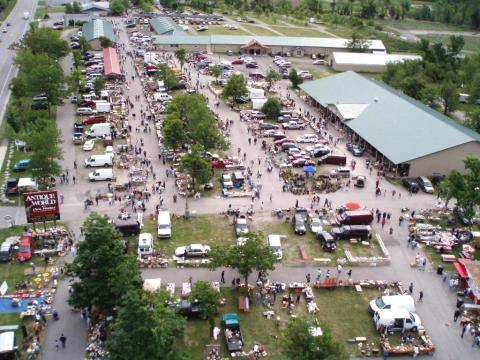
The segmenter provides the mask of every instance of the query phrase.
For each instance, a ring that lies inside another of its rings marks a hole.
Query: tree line
[[[51,177],[59,174],[61,169],[57,161],[63,157],[60,145],[62,141],[60,133],[57,128],[54,107],[62,103],[62,99],[66,96],[65,85],[65,76],[58,61],[69,53],[68,43],[60,38],[59,34],[52,29],[32,24],[24,38],[22,44],[15,57],[14,62],[18,67],[18,74],[10,84],[12,97],[6,112],[6,121],[12,132],[11,136],[25,141],[28,149],[32,152],[30,166],[32,170],[32,174],[38,181],[41,186],[47,186]]]
[[[153,8],[154,2],[153,0],[111,0],[110,3],[110,10],[113,15],[121,15],[133,6],[140,7],[145,13],[152,12]]]

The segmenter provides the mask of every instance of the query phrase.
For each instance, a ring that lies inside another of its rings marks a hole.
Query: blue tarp
[[[11,298],[0,298],[0,313],[19,313],[27,309],[27,308],[34,300],[38,301],[39,306],[40,305],[44,304],[43,298],[27,298],[21,299],[19,306],[12,306],[12,303]]]
[[[316,171],[316,170],[315,166],[307,165],[309,166],[304,166],[304,168],[303,168],[305,173],[315,173]]]

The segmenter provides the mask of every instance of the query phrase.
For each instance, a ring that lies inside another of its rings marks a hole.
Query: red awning
[[[466,270],[464,266],[458,262],[454,262],[453,264],[459,276],[464,279],[467,278],[467,274]]]
[[[103,52],[104,58],[104,75],[106,76],[110,76],[115,75],[120,76],[121,74],[120,67],[117,54],[115,49],[110,47],[108,48],[104,48]]]
[[[240,47],[242,49],[247,49],[253,47],[259,47],[264,49],[268,49],[269,47],[262,44],[258,41],[256,39],[252,39],[245,44]]]

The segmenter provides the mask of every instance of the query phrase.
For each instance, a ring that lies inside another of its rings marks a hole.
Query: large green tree
[[[50,27],[41,27],[34,23],[32,23],[30,30],[26,34],[23,41],[24,46],[30,49],[33,54],[43,54],[57,60],[68,54],[70,50],[67,41],[61,39],[59,33]]]
[[[347,360],[349,357],[342,344],[337,341],[327,325],[322,322],[319,323],[311,318],[301,317],[297,317],[289,320],[283,332],[281,346],[283,351],[283,355],[288,359],[294,360],[298,359],[307,360]],[[315,336],[311,333],[311,329],[317,328],[319,326],[323,334],[320,336]]]
[[[289,73],[289,79],[294,89],[297,89],[299,85],[303,83],[303,79],[302,77],[298,75],[297,71],[295,69],[291,69]]]
[[[179,82],[174,71],[166,64],[160,64],[156,73],[156,77],[164,82],[164,85],[167,90],[177,87],[177,86]]]
[[[182,122],[177,113],[171,113],[167,115],[167,116],[162,127],[163,141],[169,148],[176,150],[178,149],[186,142],[187,138],[185,131],[183,122]]]
[[[176,50],[174,54],[175,54],[175,56],[178,60],[182,69],[185,62],[186,52],[187,51],[183,48],[179,48],[181,49]]]
[[[94,212],[87,219],[83,225],[85,239],[77,244],[78,253],[70,267],[69,275],[76,280],[73,284],[73,290],[68,303],[77,308],[92,307],[106,314],[110,313],[124,294],[131,290],[141,288],[143,282],[141,278],[139,269],[134,257],[123,253],[124,244],[121,240],[121,235],[109,222],[107,216],[102,216]]]
[[[60,174],[61,168],[57,161],[63,159],[62,152],[60,145],[62,141],[60,132],[53,121],[49,120],[40,128],[33,132],[28,140],[28,144],[32,151],[30,166],[32,170],[32,174],[44,187],[48,184],[51,177]]]
[[[246,283],[248,284],[248,279],[253,271],[262,271],[273,270],[276,261],[276,257],[266,243],[266,241],[262,240],[258,234],[254,233],[249,233],[248,238],[244,245],[240,246],[217,246],[213,247],[209,255],[211,261],[210,263],[210,267],[215,269],[222,266],[230,267],[237,270],[244,278]]]
[[[261,110],[266,116],[269,119],[277,119],[280,114],[281,109],[281,105],[277,98],[273,97],[269,97],[268,99],[262,107]]]
[[[271,88],[273,84],[277,81],[281,79],[279,72],[272,68],[270,68],[267,72],[265,79],[265,80],[268,84],[268,88]]]
[[[179,339],[182,339],[186,321],[167,307],[165,301],[160,301],[166,296],[150,296],[141,290],[129,290],[122,298],[118,306],[118,313],[112,331],[111,337],[107,344],[107,348],[109,352],[109,359],[116,360],[129,360],[133,359],[144,360],[176,360],[180,359],[177,355],[178,350],[175,346]]]
[[[231,98],[235,100],[247,95],[248,93],[244,76],[240,74],[236,74],[231,76],[227,83],[222,92],[222,96],[225,100]]]
[[[94,80],[94,85],[93,83],[95,94],[99,97],[101,93],[104,89],[106,84],[106,80],[105,77],[102,76],[98,77]]]
[[[223,66],[219,65],[216,65],[208,69],[215,78],[215,82],[218,83],[218,79],[223,72],[224,71]]]
[[[208,160],[202,156],[202,151],[199,145],[193,145],[189,153],[188,153],[182,157],[180,165],[180,171],[187,174],[191,175],[193,188],[196,189],[199,185],[207,183],[211,179],[212,173],[210,164]]]
[[[202,318],[208,320],[210,327],[210,332],[212,332],[214,327],[215,316],[217,312],[217,307],[219,303],[220,299],[220,294],[217,290],[213,288],[210,282],[204,281],[197,281],[194,286],[189,296],[190,302],[198,301]]]

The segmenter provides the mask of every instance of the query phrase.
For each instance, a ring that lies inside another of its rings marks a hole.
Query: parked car
[[[30,236],[25,236],[21,238],[17,255],[18,262],[22,262],[30,260],[33,256],[34,252],[35,243],[34,239]]]
[[[90,125],[99,123],[103,123],[107,122],[107,118],[104,116],[90,116],[82,120],[82,123],[85,125]]]
[[[309,216],[309,221],[310,231],[315,234],[319,232],[323,229],[321,221],[319,217],[317,216]]]
[[[80,145],[84,143],[84,134],[80,132],[75,132],[73,135],[73,144],[76,145]]]
[[[283,129],[290,129],[288,130],[297,129],[305,129],[306,127],[306,125],[304,123],[295,121],[290,121],[282,124]]]
[[[299,214],[295,214],[292,219],[292,226],[295,234],[302,235],[306,234],[305,219],[303,215]]]
[[[417,178],[417,182],[419,186],[424,192],[429,193],[434,193],[434,188],[432,184],[428,178],[424,176],[421,176]]]
[[[17,178],[8,178],[6,182],[6,190],[5,190],[7,195],[11,195],[18,194],[18,185],[19,179]]]
[[[351,239],[351,238],[370,239],[372,236],[371,227],[368,225],[343,225],[343,226],[331,228],[331,232],[332,236],[336,239]]]
[[[259,67],[257,63],[255,62],[250,62],[246,63],[246,68],[253,68],[255,69]]]
[[[16,172],[22,172],[27,170],[30,164],[30,159],[23,159],[14,165],[13,171]]]
[[[224,168],[228,165],[233,165],[233,162],[227,160],[219,159],[217,160],[212,160],[211,163],[210,162],[212,168]]]
[[[412,193],[417,193],[419,189],[419,184],[418,186],[417,182],[412,179],[404,178],[403,180],[402,178],[402,183],[407,190]]]
[[[74,132],[83,132],[84,128],[85,128],[85,124],[81,123],[74,123]]]
[[[83,150],[85,151],[89,151],[93,150],[93,149],[95,145],[95,141],[92,139],[85,141],[85,143],[83,145]]]
[[[270,123],[262,123],[259,125],[259,129],[262,130],[269,130],[271,129],[276,130],[280,127],[278,125]]]
[[[233,188],[233,184],[232,179],[230,174],[222,174],[222,186],[227,189],[229,189]]]
[[[314,143],[318,142],[318,136],[315,134],[304,134],[296,138],[296,141],[300,143]]]
[[[210,251],[210,246],[199,244],[189,244],[191,245],[178,247],[175,251],[175,256],[180,257],[203,257],[207,256]]]
[[[337,247],[335,239],[329,232],[323,231],[319,231],[316,236],[319,241],[322,248],[324,250],[328,252],[333,252],[335,251]]]
[[[325,65],[325,60],[321,59],[317,59],[313,61],[312,64],[315,65]]]
[[[231,60],[233,61],[231,62],[233,65],[237,65],[244,64],[244,60],[242,58],[238,58],[238,59]]]
[[[235,220],[235,232],[237,237],[247,234],[249,231],[247,221],[247,217],[246,219],[245,215],[239,215]]]

